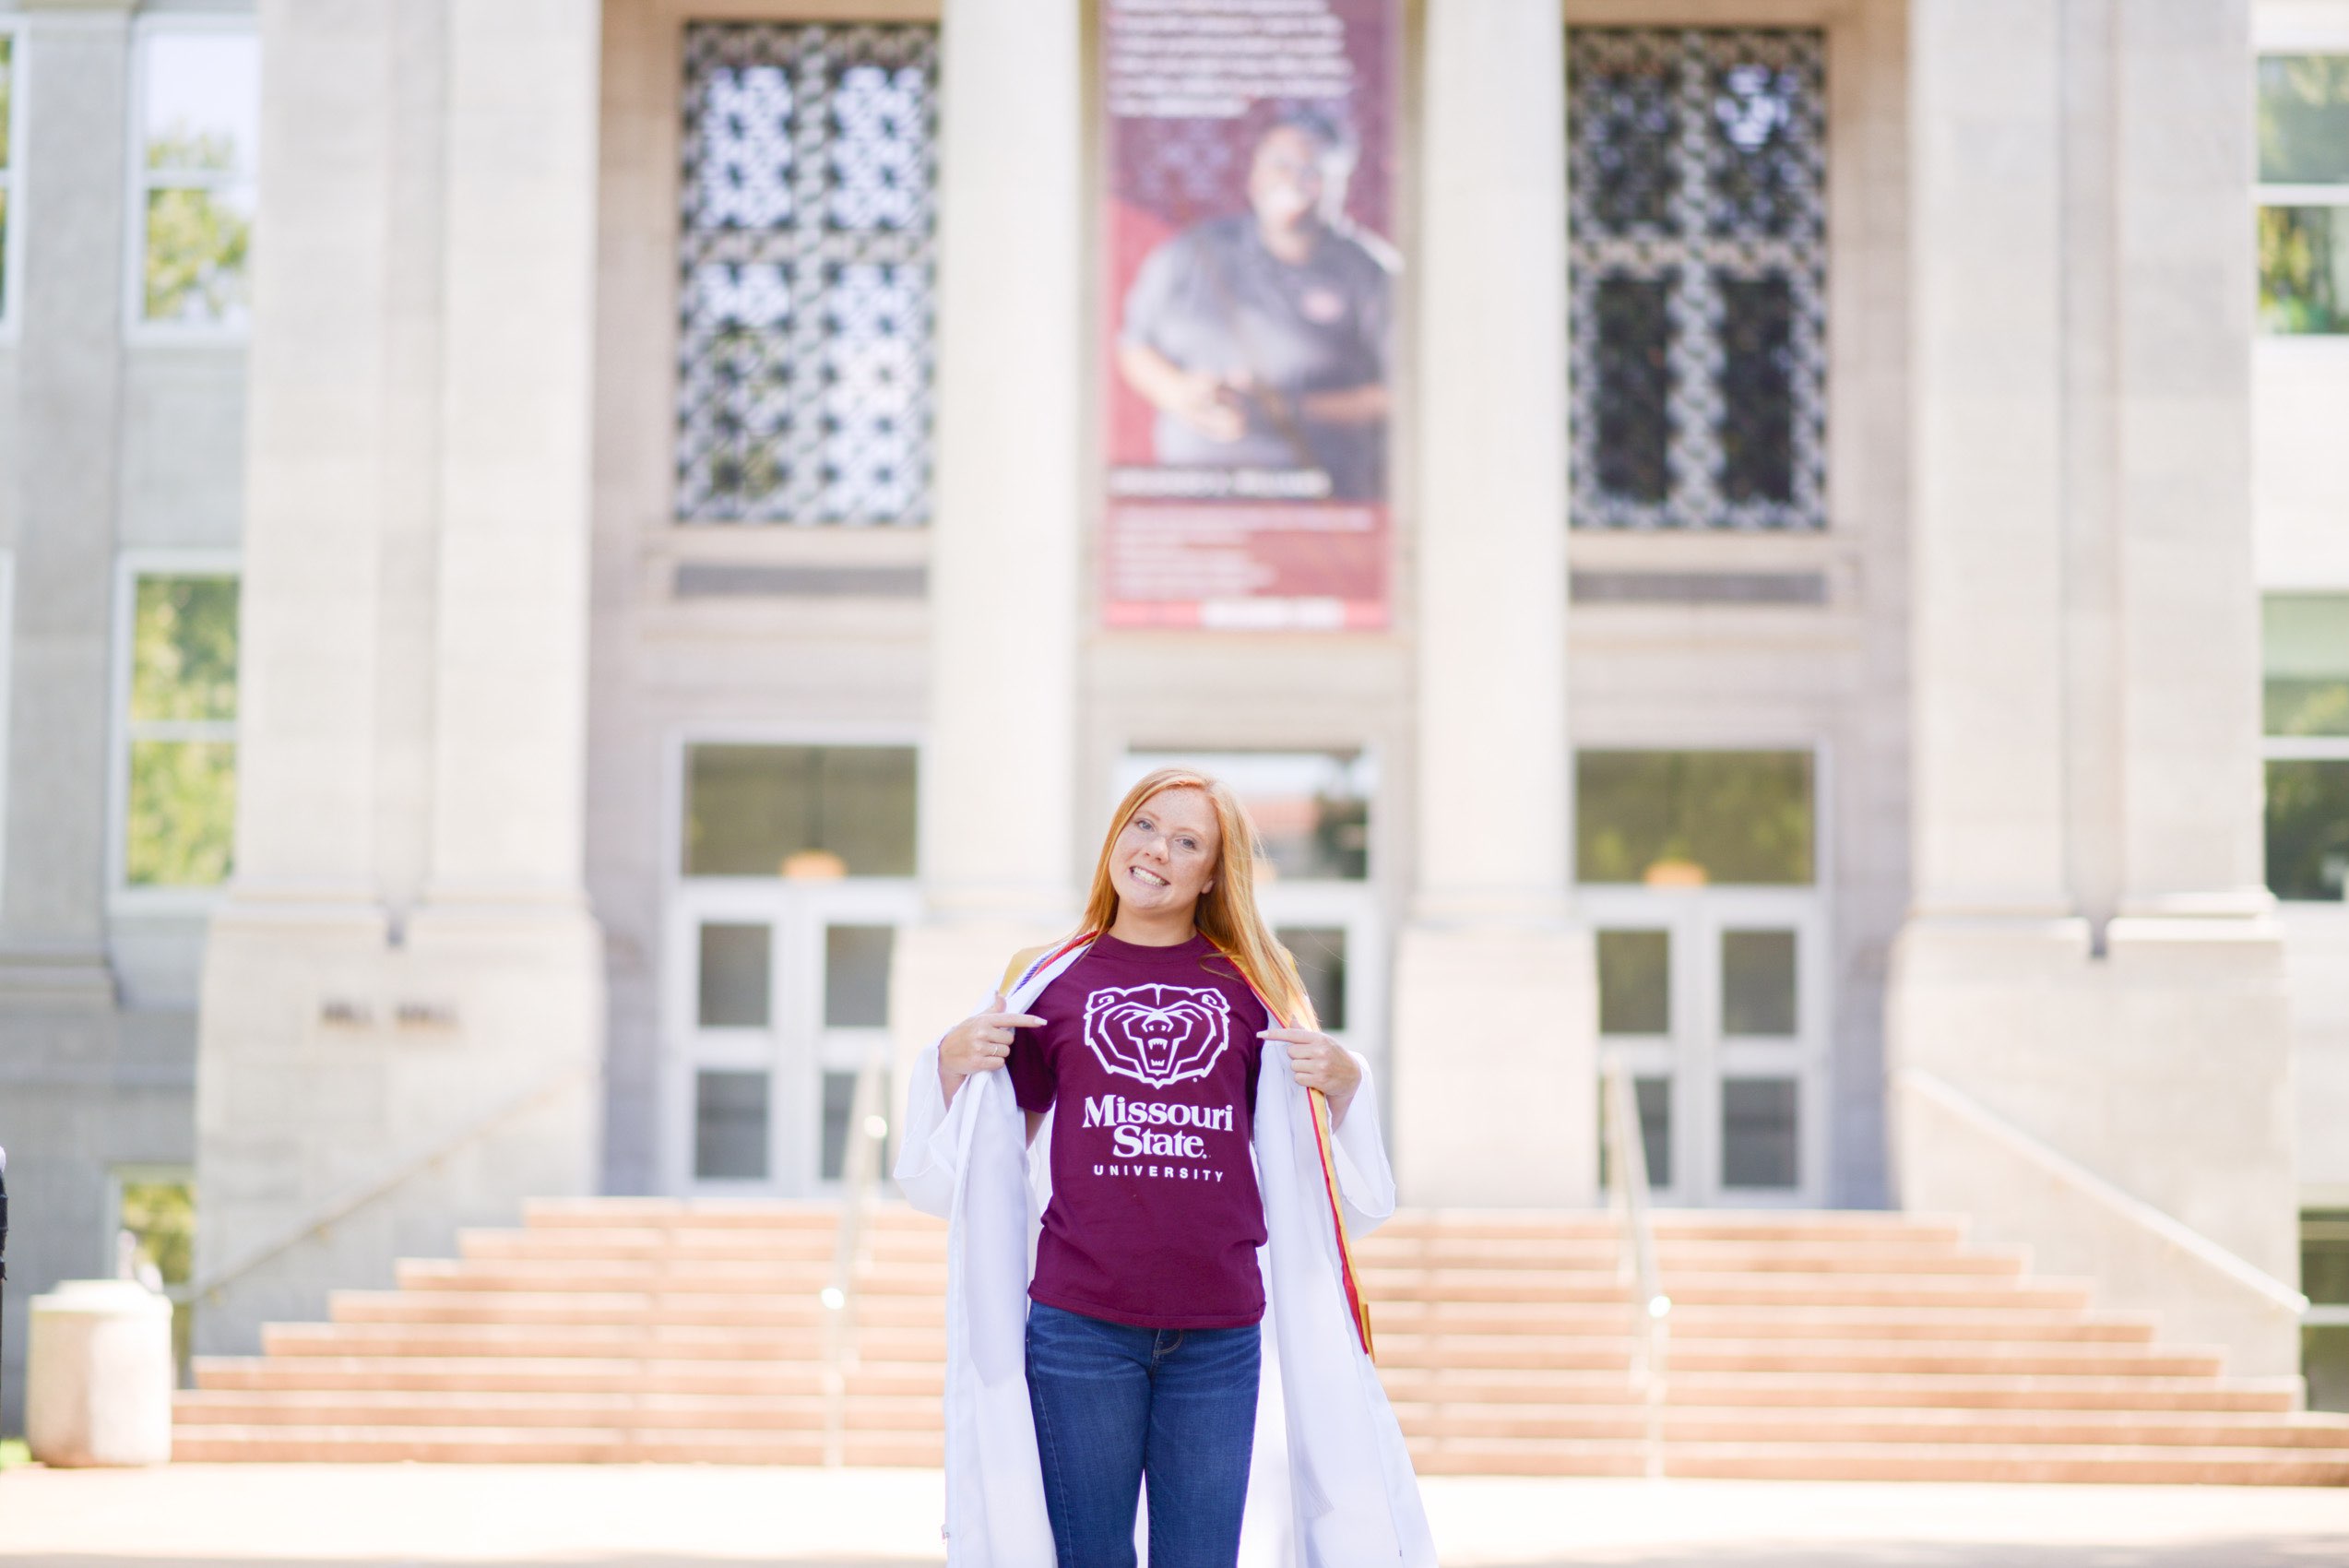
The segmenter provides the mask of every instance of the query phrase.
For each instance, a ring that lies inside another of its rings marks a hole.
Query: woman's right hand
[[[1006,997],[999,992],[989,1007],[956,1025],[945,1034],[939,1045],[939,1071],[942,1087],[948,1105],[964,1081],[974,1073],[1000,1070],[1005,1064],[1015,1029],[1040,1027],[1047,1021],[1035,1016],[1006,1011]]]

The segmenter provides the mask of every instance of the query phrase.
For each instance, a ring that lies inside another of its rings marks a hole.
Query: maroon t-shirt
[[[1203,936],[1176,946],[1141,946],[1103,935],[1027,1007],[1046,1024],[1016,1032],[1006,1064],[1021,1107],[1036,1112],[1056,1108],[1050,1153],[1054,1192],[1043,1218],[1031,1296],[1035,1301],[1080,1314],[1150,1328],[1229,1327],[1259,1323],[1265,1306],[1256,1253],[1267,1235],[1251,1152],[1255,1085],[1267,1013],[1233,967]]]

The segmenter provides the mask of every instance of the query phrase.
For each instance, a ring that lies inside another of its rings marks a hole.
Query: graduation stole
[[[1323,1180],[1323,1191],[1331,1216],[1345,1297],[1358,1342],[1366,1356],[1375,1360],[1370,1316],[1366,1296],[1361,1289],[1351,1249],[1336,1175],[1333,1137],[1334,1126],[1326,1097],[1321,1089],[1308,1087],[1307,1097]],[[1098,933],[1084,932],[1050,949],[1026,968],[1017,981],[1018,986],[1075,948],[1089,944]],[[1251,991],[1276,1028],[1292,1028],[1231,955],[1217,945],[1216,949]]]

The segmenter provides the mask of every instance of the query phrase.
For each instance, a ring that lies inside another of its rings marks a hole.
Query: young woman
[[[1300,982],[1254,907],[1252,826],[1228,786],[1196,772],[1164,768],[1141,781],[1120,806],[1099,856],[1079,934],[1057,947],[1017,956],[991,1004],[945,1033],[914,1075],[897,1180],[917,1206],[949,1218],[947,1524],[950,1563],[1130,1568],[1145,1484],[1150,1568],[1220,1568],[1249,1562],[1431,1565],[1435,1558],[1403,1443],[1369,1360],[1370,1332],[1346,1241],[1392,1212],[1393,1191],[1365,1063],[1318,1029]]]

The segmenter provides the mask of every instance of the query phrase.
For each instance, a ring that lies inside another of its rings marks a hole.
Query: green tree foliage
[[[231,867],[236,775],[233,741],[219,731],[236,716],[238,582],[230,576],[172,576],[140,578],[134,609],[130,716],[133,726],[125,830],[125,877],[134,885],[207,886],[224,882]],[[160,727],[207,726],[192,734]]]
[[[122,1186],[119,1224],[135,1238],[140,1261],[153,1265],[166,1287],[192,1282],[196,1220],[193,1185],[184,1182],[125,1182]],[[174,1364],[186,1366],[192,1346],[192,1303],[173,1303]]]
[[[2266,856],[2268,886],[2279,898],[2294,900],[2341,900],[2344,896],[2344,882],[2349,880],[2349,762],[2316,759],[2270,759],[2267,764]]]
[[[233,745],[221,742],[146,741],[132,743],[125,851],[125,877],[133,885],[209,886],[223,884],[231,869],[235,787]]]
[[[2257,213],[2260,320],[2266,330],[2282,335],[2349,333],[2349,208],[2264,207]]]
[[[249,198],[239,186],[159,185],[148,193],[145,263],[145,315],[153,321],[221,322],[241,315],[246,303],[246,268],[252,235]],[[233,173],[236,152],[229,137],[174,129],[149,137],[146,156],[149,170],[170,173]]]
[[[2258,67],[2259,179],[2272,184],[2349,184],[2349,54],[2298,54],[2263,56]]]
[[[136,720],[230,720],[236,715],[239,582],[233,576],[142,576],[137,585],[135,606],[131,717]]]
[[[2349,737],[2349,679],[2269,677],[2264,685],[2264,732],[2270,736],[2304,737]]]
[[[184,1284],[192,1280],[195,1234],[195,1210],[193,1187],[186,1182],[124,1182],[120,1224],[136,1238],[141,1261],[154,1265],[166,1286]]]

